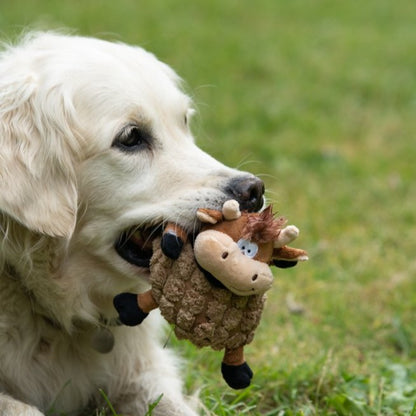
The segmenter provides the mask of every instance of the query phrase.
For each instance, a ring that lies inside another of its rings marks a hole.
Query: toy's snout
[[[198,263],[201,267],[210,273],[226,287],[235,294],[243,296],[263,293],[271,287],[273,280],[273,276],[269,266],[265,263],[255,260],[244,254],[244,252],[234,240],[224,233],[213,230],[208,230],[199,234],[195,240],[194,251],[195,256]]]

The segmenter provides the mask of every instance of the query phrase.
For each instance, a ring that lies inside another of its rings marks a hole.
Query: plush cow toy
[[[189,340],[199,347],[210,346],[216,350],[226,349],[221,368],[224,379],[230,387],[238,389],[247,387],[250,383],[253,373],[244,358],[243,346],[252,341],[262,313],[266,291],[272,286],[273,276],[269,266],[288,267],[295,265],[298,261],[307,260],[306,251],[286,246],[298,236],[299,230],[294,226],[283,227],[285,220],[281,218],[275,219],[270,206],[260,213],[240,212],[237,201],[231,200],[224,204],[222,211],[199,209],[196,215],[203,225],[193,244],[187,243],[187,234],[175,224],[168,224],[161,239],[153,241],[153,254],[150,267],[150,281],[152,288],[147,292],[140,294],[123,293],[115,297],[114,304],[119,313],[120,320],[127,325],[136,325],[142,322],[150,311],[158,307],[167,321],[173,325],[178,338]]]

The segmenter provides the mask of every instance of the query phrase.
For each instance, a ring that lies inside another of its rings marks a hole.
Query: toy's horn
[[[279,248],[284,246],[290,243],[294,240],[299,236],[299,230],[295,225],[290,225],[282,229],[278,237],[274,242],[274,248]]]
[[[227,200],[223,205],[222,212],[225,220],[233,220],[237,219],[241,216],[241,212],[239,208],[239,203],[235,200]]]

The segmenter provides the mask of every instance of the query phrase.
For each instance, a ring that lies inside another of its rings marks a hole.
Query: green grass
[[[58,2],[49,0],[19,0],[0,6],[0,30],[6,36],[13,36],[26,25],[75,28],[80,33],[144,45],[177,70],[186,79],[199,111],[193,130],[201,147],[230,166],[238,166],[261,175],[266,182],[269,197],[281,214],[300,227],[302,234],[297,245],[309,251],[311,260],[294,269],[276,272],[276,283],[270,294],[264,317],[253,344],[247,348],[247,357],[255,373],[253,386],[242,392],[233,392],[225,387],[219,372],[220,354],[207,350],[199,351],[184,342],[173,341],[174,347],[193,363],[184,369],[188,392],[201,389],[200,396],[207,409],[217,415],[416,415],[416,328],[413,323],[416,312],[415,208],[416,196],[416,29],[416,8],[413,0],[369,0],[362,2],[325,0],[191,1],[155,0],[151,2],[120,0]],[[288,294],[304,306],[304,314],[292,314],[286,304]]]

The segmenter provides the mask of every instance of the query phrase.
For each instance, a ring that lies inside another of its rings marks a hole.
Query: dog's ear
[[[65,111],[62,107],[64,100],[50,94],[39,94],[37,78],[23,69],[16,68],[7,72],[3,66],[0,71],[0,211],[32,230],[46,235],[69,238],[72,234],[75,226],[77,207],[77,192],[72,151],[67,144],[70,138],[65,136],[70,130],[66,124]]]

